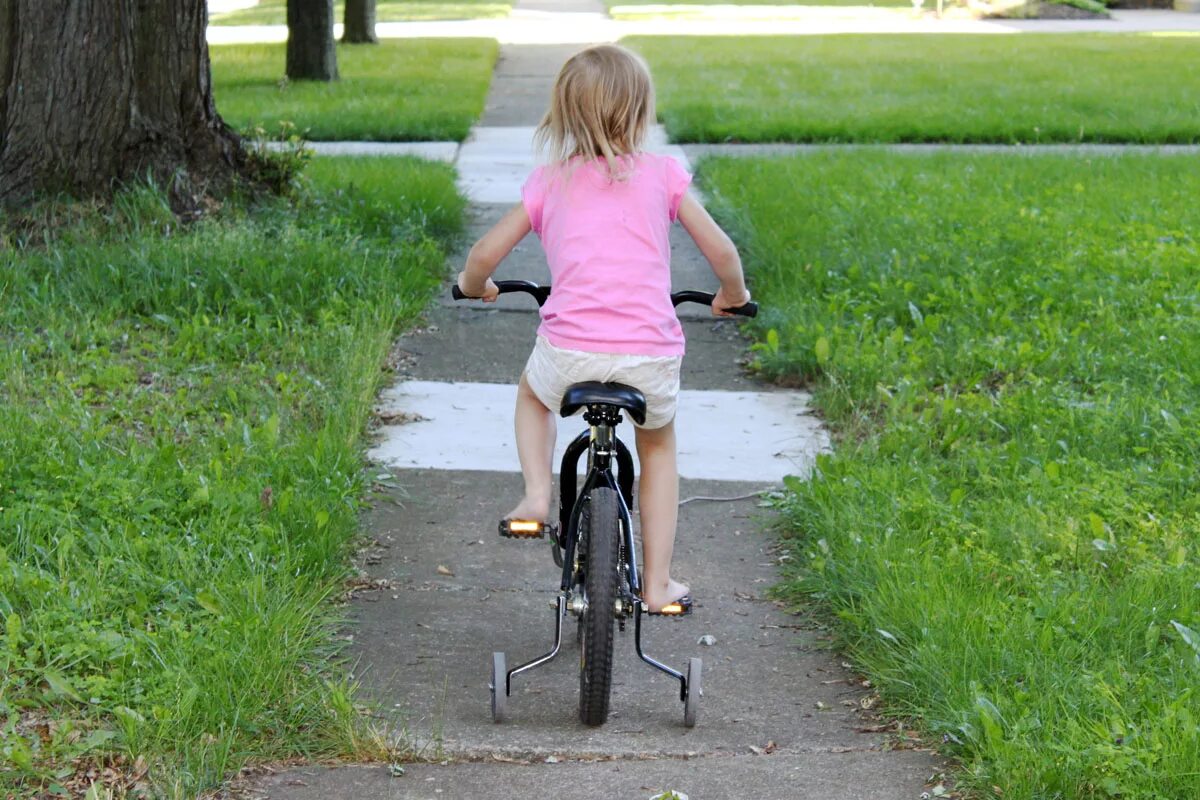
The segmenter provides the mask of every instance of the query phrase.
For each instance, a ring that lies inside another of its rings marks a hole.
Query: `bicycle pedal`
[[[548,535],[557,536],[557,525],[542,522],[534,520],[514,520],[506,519],[499,522],[499,533],[502,537],[518,539],[540,539]]]
[[[677,617],[682,617],[690,615],[692,611],[694,603],[690,595],[686,595],[676,601],[667,604],[658,611],[654,612],[649,611],[647,606],[643,601],[641,604],[642,611],[650,616]]]

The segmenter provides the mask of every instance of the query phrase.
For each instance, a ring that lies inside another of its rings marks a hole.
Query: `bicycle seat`
[[[645,422],[646,404],[644,395],[636,388],[620,383],[608,383],[591,381],[572,384],[564,394],[560,412],[563,417],[569,417],[584,407],[595,404],[616,406],[627,411],[634,422],[641,424]]]

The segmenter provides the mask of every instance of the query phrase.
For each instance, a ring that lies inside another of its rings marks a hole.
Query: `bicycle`
[[[559,412],[566,418],[582,410],[587,427],[567,447],[560,465],[560,509],[557,523],[504,519],[500,524],[500,535],[521,539],[550,538],[553,558],[562,573],[556,608],[554,645],[549,652],[509,670],[505,652],[493,652],[489,687],[493,722],[505,722],[513,677],[548,663],[560,653],[564,618],[568,612],[576,617],[580,657],[580,720],[595,727],[604,723],[609,713],[612,679],[614,623],[623,634],[629,617],[633,617],[635,649],[640,660],[678,680],[686,728],[696,725],[702,693],[702,659],[691,657],[685,674],[649,657],[642,648],[642,616],[651,613],[642,601],[632,522],[634,471],[632,454],[615,432],[624,412],[639,424],[645,420],[646,400],[638,388],[618,383],[584,382],[568,387]],[[500,293],[525,292],[543,306],[552,288],[527,281],[497,281]],[[712,305],[714,294],[696,291],[684,291],[671,294],[673,305],[690,302]],[[676,602],[654,614],[679,617],[685,610]],[[729,312],[750,317],[757,315],[757,305],[752,302]],[[577,466],[586,451],[588,470],[582,485],[578,487]],[[454,286],[451,293],[455,300],[471,299]]]

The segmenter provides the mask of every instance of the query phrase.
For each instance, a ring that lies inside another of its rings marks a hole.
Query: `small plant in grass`
[[[261,184],[274,194],[281,195],[290,193],[297,185],[299,178],[312,156],[312,152],[293,122],[280,121],[273,136],[262,126],[255,126],[251,132],[247,146],[250,178]]]

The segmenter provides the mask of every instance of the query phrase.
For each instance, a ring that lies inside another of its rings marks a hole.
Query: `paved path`
[[[721,502],[696,500],[682,504],[675,573],[693,586],[702,604],[690,619],[649,622],[645,635],[647,651],[676,666],[695,654],[704,658],[704,702],[698,727],[685,729],[676,684],[635,660],[630,633],[618,636],[613,710],[609,723],[595,730],[577,723],[577,670],[570,631],[560,659],[515,681],[507,725],[490,722],[487,676],[491,650],[505,650],[513,662],[548,650],[554,616],[550,606],[558,576],[544,544],[504,541],[495,535],[495,521],[519,493],[520,479],[510,458],[508,471],[463,468],[396,469],[398,485],[363,521],[373,543],[361,557],[365,570],[381,588],[361,593],[351,605],[354,675],[399,731],[435,763],[411,765],[404,777],[394,777],[381,765],[295,768],[274,774],[254,787],[260,797],[335,800],[350,798],[526,797],[645,798],[669,788],[700,798],[916,800],[940,765],[928,752],[897,749],[865,714],[875,697],[827,648],[819,628],[785,613],[767,595],[782,557],[768,528],[772,516],[752,497]],[[457,380],[474,382],[441,399],[441,407],[467,406],[483,395],[512,392],[538,320],[528,304],[510,303],[505,310],[457,305],[444,300],[430,309],[427,326],[399,342],[400,393]],[[781,397],[783,390],[755,384],[736,364],[745,347],[734,322],[695,315],[685,319],[689,348],[683,383],[689,390]],[[508,44],[504,47],[484,119],[501,126],[528,127],[542,114],[545,87],[566,53],[544,49],[539,60]],[[713,286],[711,273],[688,238],[675,231],[673,273],[676,286]],[[681,496],[735,498],[763,489],[765,481],[684,478]],[[547,272],[538,242],[530,236],[502,266],[503,275],[542,278]],[[451,449],[473,451],[510,437],[509,407],[475,438]],[[509,203],[476,202],[472,207],[472,234],[488,228]],[[790,425],[776,443],[805,434],[803,396],[786,396]],[[825,445],[819,430],[809,425],[808,453]],[[392,397],[394,413],[413,413],[405,400]],[[747,415],[735,409],[725,415],[730,428]],[[716,638],[710,647],[697,643],[704,633]],[[424,413],[442,417],[436,403]]]
[[[576,4],[576,9],[564,12],[522,3],[506,19],[379,23],[375,28],[381,38],[483,37],[496,39],[503,44],[556,45],[614,41],[630,35],[739,35],[772,34],[811,35],[843,33],[969,33],[1002,34],[1037,32],[1200,32],[1200,14],[1171,11],[1113,11],[1111,19],[1077,20],[1015,20],[937,19],[930,14],[915,16],[908,10],[870,7],[792,7],[790,18],[776,19],[732,16],[724,18],[612,20],[602,9]],[[208,30],[208,41],[213,44],[287,41],[287,26],[211,26]],[[341,25],[334,26],[337,37],[341,35]]]

